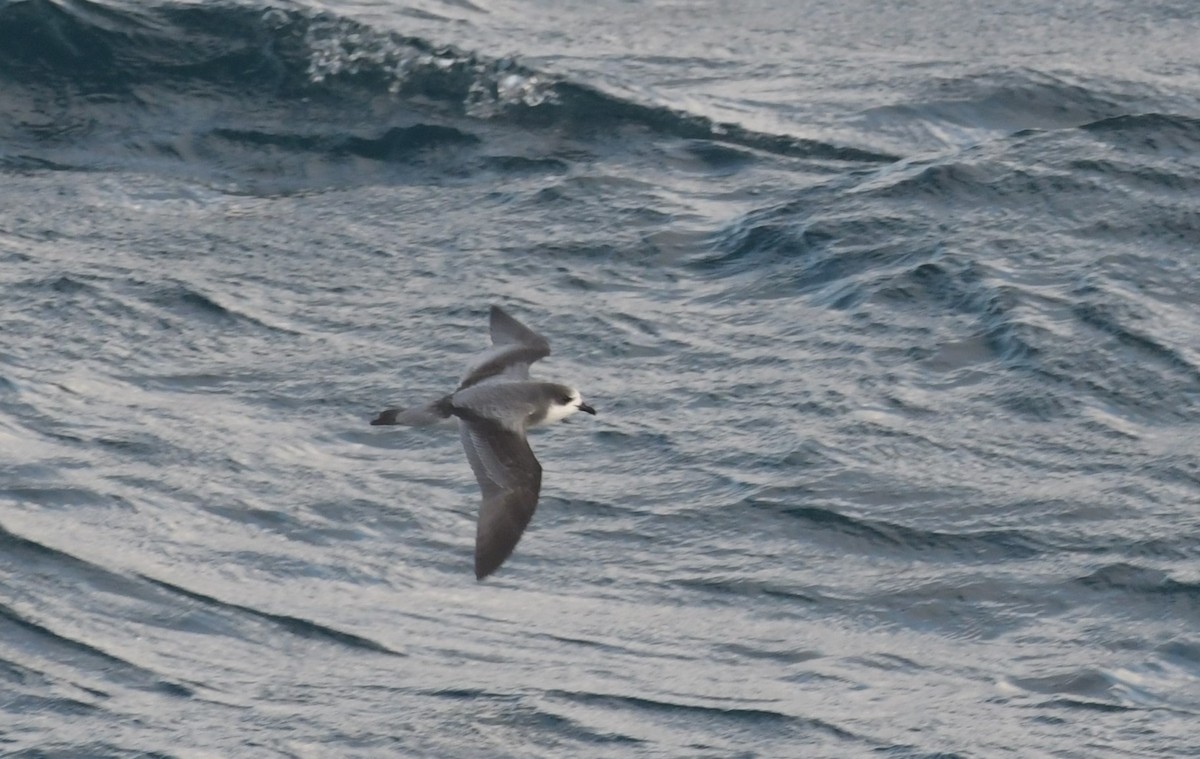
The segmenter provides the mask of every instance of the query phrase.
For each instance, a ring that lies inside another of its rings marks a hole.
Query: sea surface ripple
[[[1200,689],[1200,17],[1190,3],[915,3],[511,2],[0,0],[0,755],[16,757],[994,757],[1197,756]],[[542,331],[555,349],[536,373],[577,384],[600,414],[534,434],[545,475],[540,509],[517,551],[497,576],[476,584],[470,568],[477,490],[453,432],[370,428],[372,412],[444,393],[482,346],[492,302]]]

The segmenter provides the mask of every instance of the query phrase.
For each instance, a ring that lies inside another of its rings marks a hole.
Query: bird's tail
[[[381,412],[370,424],[374,426],[385,425],[399,425],[419,427],[435,425],[450,417],[451,413],[450,396],[448,395],[422,406],[407,409],[397,408],[390,408]]]

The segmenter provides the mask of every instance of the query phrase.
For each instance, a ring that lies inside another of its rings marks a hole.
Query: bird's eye
[[[561,396],[560,403],[563,405],[567,405],[572,401],[572,396],[568,395]]]

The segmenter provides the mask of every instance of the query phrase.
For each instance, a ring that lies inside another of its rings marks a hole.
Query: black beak
[[[591,406],[585,403],[580,403],[578,407],[579,410],[587,413],[593,415],[597,414],[596,413],[595,409]]]

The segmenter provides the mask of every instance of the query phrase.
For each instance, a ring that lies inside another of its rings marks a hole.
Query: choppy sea
[[[0,0],[0,757],[1200,757],[1200,9],[1190,0],[820,2],[775,0],[479,0],[231,2]],[[555,351],[534,374],[576,385],[600,412],[532,435],[545,471],[540,508],[515,554],[496,576],[477,584],[471,565],[478,491],[454,432],[369,427],[377,410],[445,393],[487,340],[487,308],[495,302],[547,336]]]

